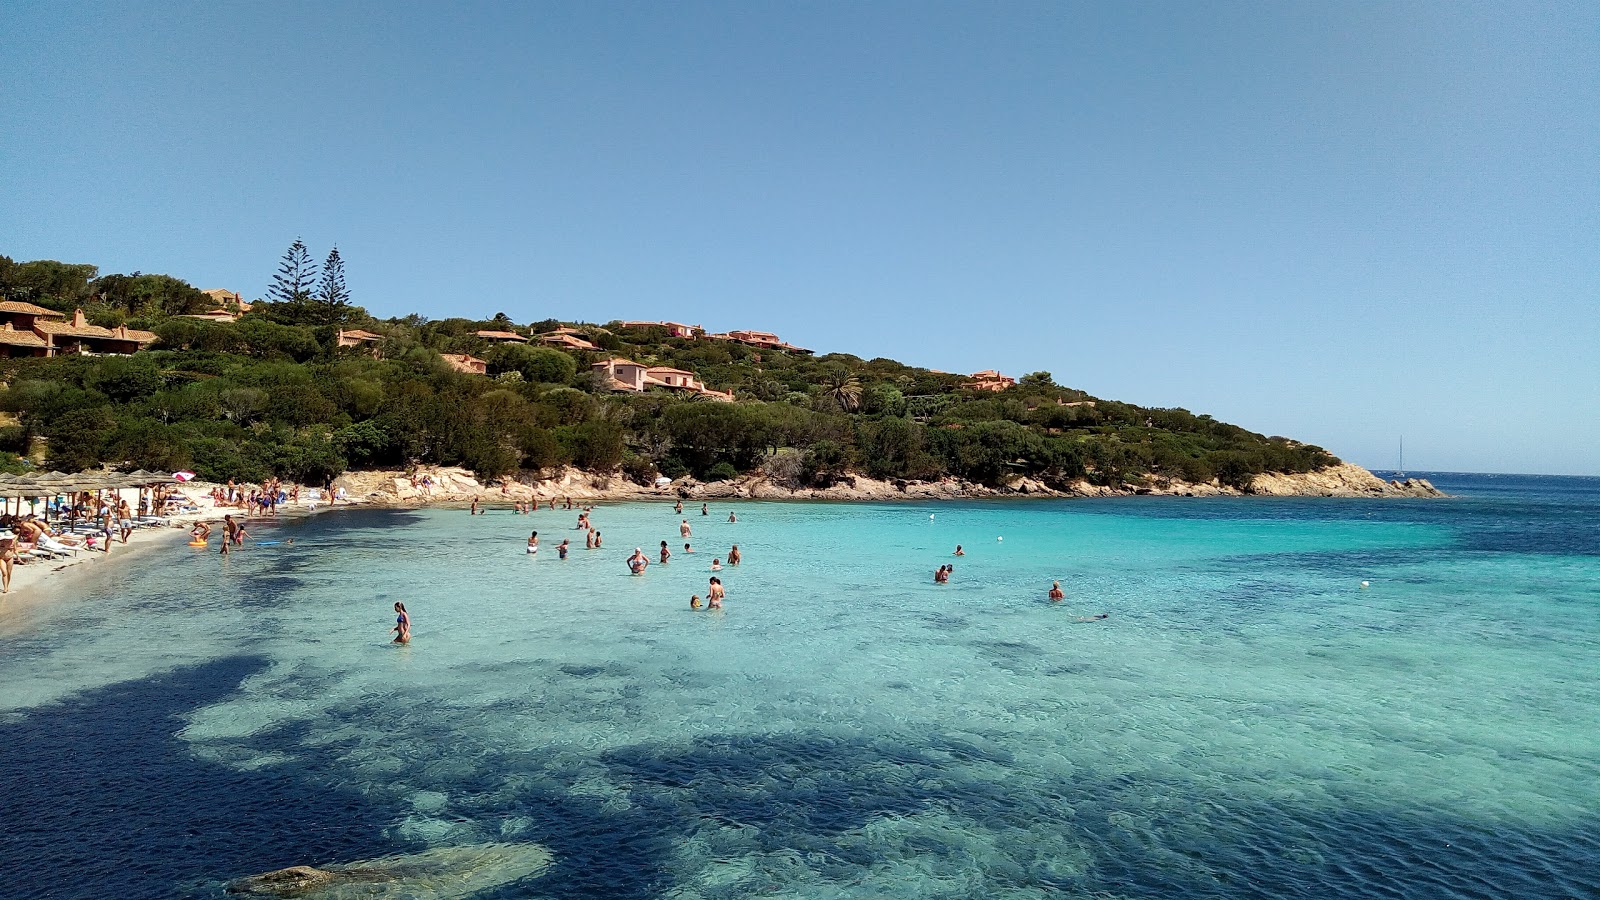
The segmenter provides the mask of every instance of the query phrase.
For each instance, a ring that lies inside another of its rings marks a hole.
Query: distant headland
[[[1059,384],[1049,372],[952,374],[884,359],[815,351],[757,329],[716,331],[675,321],[515,322],[502,312],[482,318],[375,317],[351,301],[337,249],[318,268],[298,240],[284,256],[269,297],[251,302],[229,289],[199,290],[172,275],[102,274],[92,265],[0,259],[1,471],[82,470],[98,467],[195,472],[205,481],[259,483],[273,477],[319,485],[341,477],[381,485],[416,467],[458,468],[478,486],[513,484],[532,494],[560,484],[598,496],[771,497],[831,499],[1003,496],[1191,495],[1440,496],[1424,482],[1389,483],[1310,444],[1258,434],[1185,409],[1136,407]]]

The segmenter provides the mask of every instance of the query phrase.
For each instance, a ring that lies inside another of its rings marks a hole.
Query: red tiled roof
[[[9,322],[5,328],[0,328],[0,344],[15,346],[42,348],[46,346],[45,340],[32,332],[26,331],[17,331],[10,327]]]
[[[63,322],[36,321],[33,329],[49,334],[80,338],[124,340],[145,343],[154,342],[158,338],[155,333],[118,326],[115,330],[91,325],[75,325]]]
[[[529,339],[522,335],[510,332],[487,330],[481,330],[476,332],[476,336],[487,339],[496,340],[505,340],[526,341]]]
[[[48,317],[63,318],[66,314],[30,303],[15,301],[0,302],[0,313],[22,314]]]
[[[338,336],[342,339],[346,338],[363,341],[382,340],[384,336],[362,330],[356,329],[354,330],[341,330]]]

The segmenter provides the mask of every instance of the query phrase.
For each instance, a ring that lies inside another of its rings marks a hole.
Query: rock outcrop
[[[296,866],[242,878],[228,884],[226,893],[244,896],[330,900],[353,897],[403,897],[415,900],[456,900],[540,874],[551,864],[553,857],[542,845],[531,843],[488,843],[435,848],[417,853],[322,867]]]
[[[746,499],[848,501],[946,500],[1004,497],[1098,497],[1138,495],[1203,497],[1240,495],[1348,497],[1445,497],[1423,478],[1388,483],[1359,466],[1343,463],[1313,473],[1257,475],[1248,493],[1216,482],[1200,483],[1156,479],[1147,485],[1117,488],[1080,481],[1053,486],[1032,478],[1019,478],[1000,488],[952,478],[938,481],[880,480],[858,475],[847,475],[828,488],[789,488],[759,473],[725,481],[700,482],[690,477],[651,487],[636,485],[619,474],[602,475],[566,468],[547,478],[534,481],[507,480],[491,485],[481,484],[467,469],[446,468],[420,470],[415,476],[393,471],[347,473],[336,481],[351,499],[384,506],[415,506],[444,503],[574,500],[687,500]]]

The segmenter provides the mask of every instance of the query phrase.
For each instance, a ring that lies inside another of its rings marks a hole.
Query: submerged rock
[[[229,894],[260,897],[301,898],[305,900],[346,900],[350,898],[406,897],[415,900],[448,900],[468,897],[476,893],[540,874],[552,863],[552,855],[544,846],[533,843],[484,843],[460,846],[435,848],[413,854],[400,855],[318,868],[307,866],[295,866],[238,879],[226,887]]]

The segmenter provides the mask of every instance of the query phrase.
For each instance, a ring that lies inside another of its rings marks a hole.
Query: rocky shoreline
[[[599,474],[566,468],[544,479],[482,483],[468,470],[450,467],[421,469],[413,475],[397,471],[349,472],[335,481],[351,499],[370,505],[404,507],[438,504],[565,500],[685,500],[740,499],[826,501],[878,501],[1102,497],[1145,495],[1195,497],[1246,496],[1372,498],[1436,498],[1446,496],[1425,480],[1385,481],[1360,466],[1344,463],[1311,473],[1257,475],[1248,493],[1213,482],[1200,484],[1172,481],[1140,488],[1120,489],[1077,482],[1061,490],[1024,477],[1000,489],[954,479],[935,482],[875,480],[862,476],[847,476],[832,487],[789,489],[760,474],[711,483],[684,478],[659,486],[640,486],[617,474]],[[427,475],[433,484],[421,485],[421,476]]]

